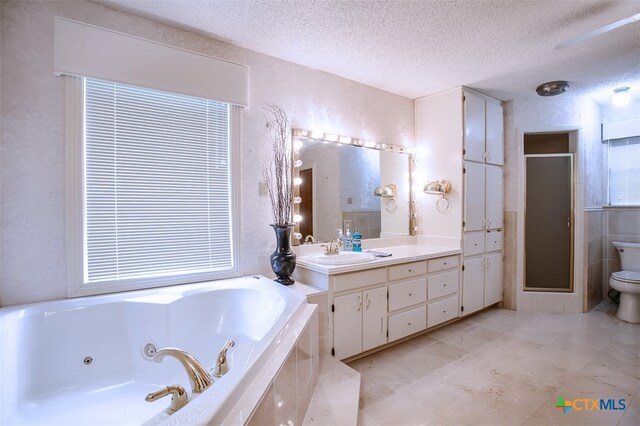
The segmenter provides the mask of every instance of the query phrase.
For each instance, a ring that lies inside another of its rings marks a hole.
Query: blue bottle
[[[362,236],[358,229],[355,229],[354,233],[353,234],[353,251],[356,252],[362,252]]]

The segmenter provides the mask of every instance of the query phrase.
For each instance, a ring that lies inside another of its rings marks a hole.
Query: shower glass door
[[[573,154],[535,154],[525,155],[526,178],[525,191],[525,291],[542,291],[569,292],[573,290]]]

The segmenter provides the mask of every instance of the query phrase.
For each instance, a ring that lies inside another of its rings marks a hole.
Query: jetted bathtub
[[[0,308],[0,425],[128,425],[155,424],[220,424],[229,410],[234,406],[257,371],[274,350],[282,333],[304,303],[305,297],[260,275],[227,280],[67,300]],[[237,344],[228,351],[229,372],[202,393],[192,398],[189,380],[182,366],[176,359],[168,357],[155,363],[148,357],[150,348],[176,347],[193,354],[210,372],[225,341],[231,339]],[[171,396],[150,403],[145,401],[145,395],[170,384],[179,384],[186,389],[190,399],[186,406],[169,417],[166,412]]]

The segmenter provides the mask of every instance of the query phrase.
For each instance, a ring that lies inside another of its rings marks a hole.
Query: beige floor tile
[[[621,426],[636,426],[640,425],[640,390],[631,401],[627,404],[627,408],[624,413],[622,418],[618,424]]]
[[[312,399],[303,422],[303,425],[333,426],[338,425],[353,425],[357,423],[358,410],[357,405],[349,403],[344,403],[336,401],[318,400]]]
[[[362,374],[358,425],[471,425],[566,424],[639,425],[640,361],[640,327],[616,321],[604,308],[599,307],[586,314],[555,314],[523,313],[498,309],[491,309],[394,347],[353,362],[349,365]],[[624,398],[628,407],[623,411],[582,412],[576,411],[565,414],[555,407],[559,395],[569,400],[577,398]]]

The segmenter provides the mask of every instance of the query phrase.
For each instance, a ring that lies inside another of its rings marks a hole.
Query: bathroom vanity
[[[460,316],[460,282],[461,272],[460,249],[425,245],[403,245],[376,250],[393,254],[393,256],[380,258],[364,263],[340,265],[319,264],[311,261],[312,257],[304,256],[299,257],[295,275],[297,280],[326,290],[327,314],[326,330],[320,330],[320,335],[326,334],[326,350],[338,359],[346,359],[424,331]]]

